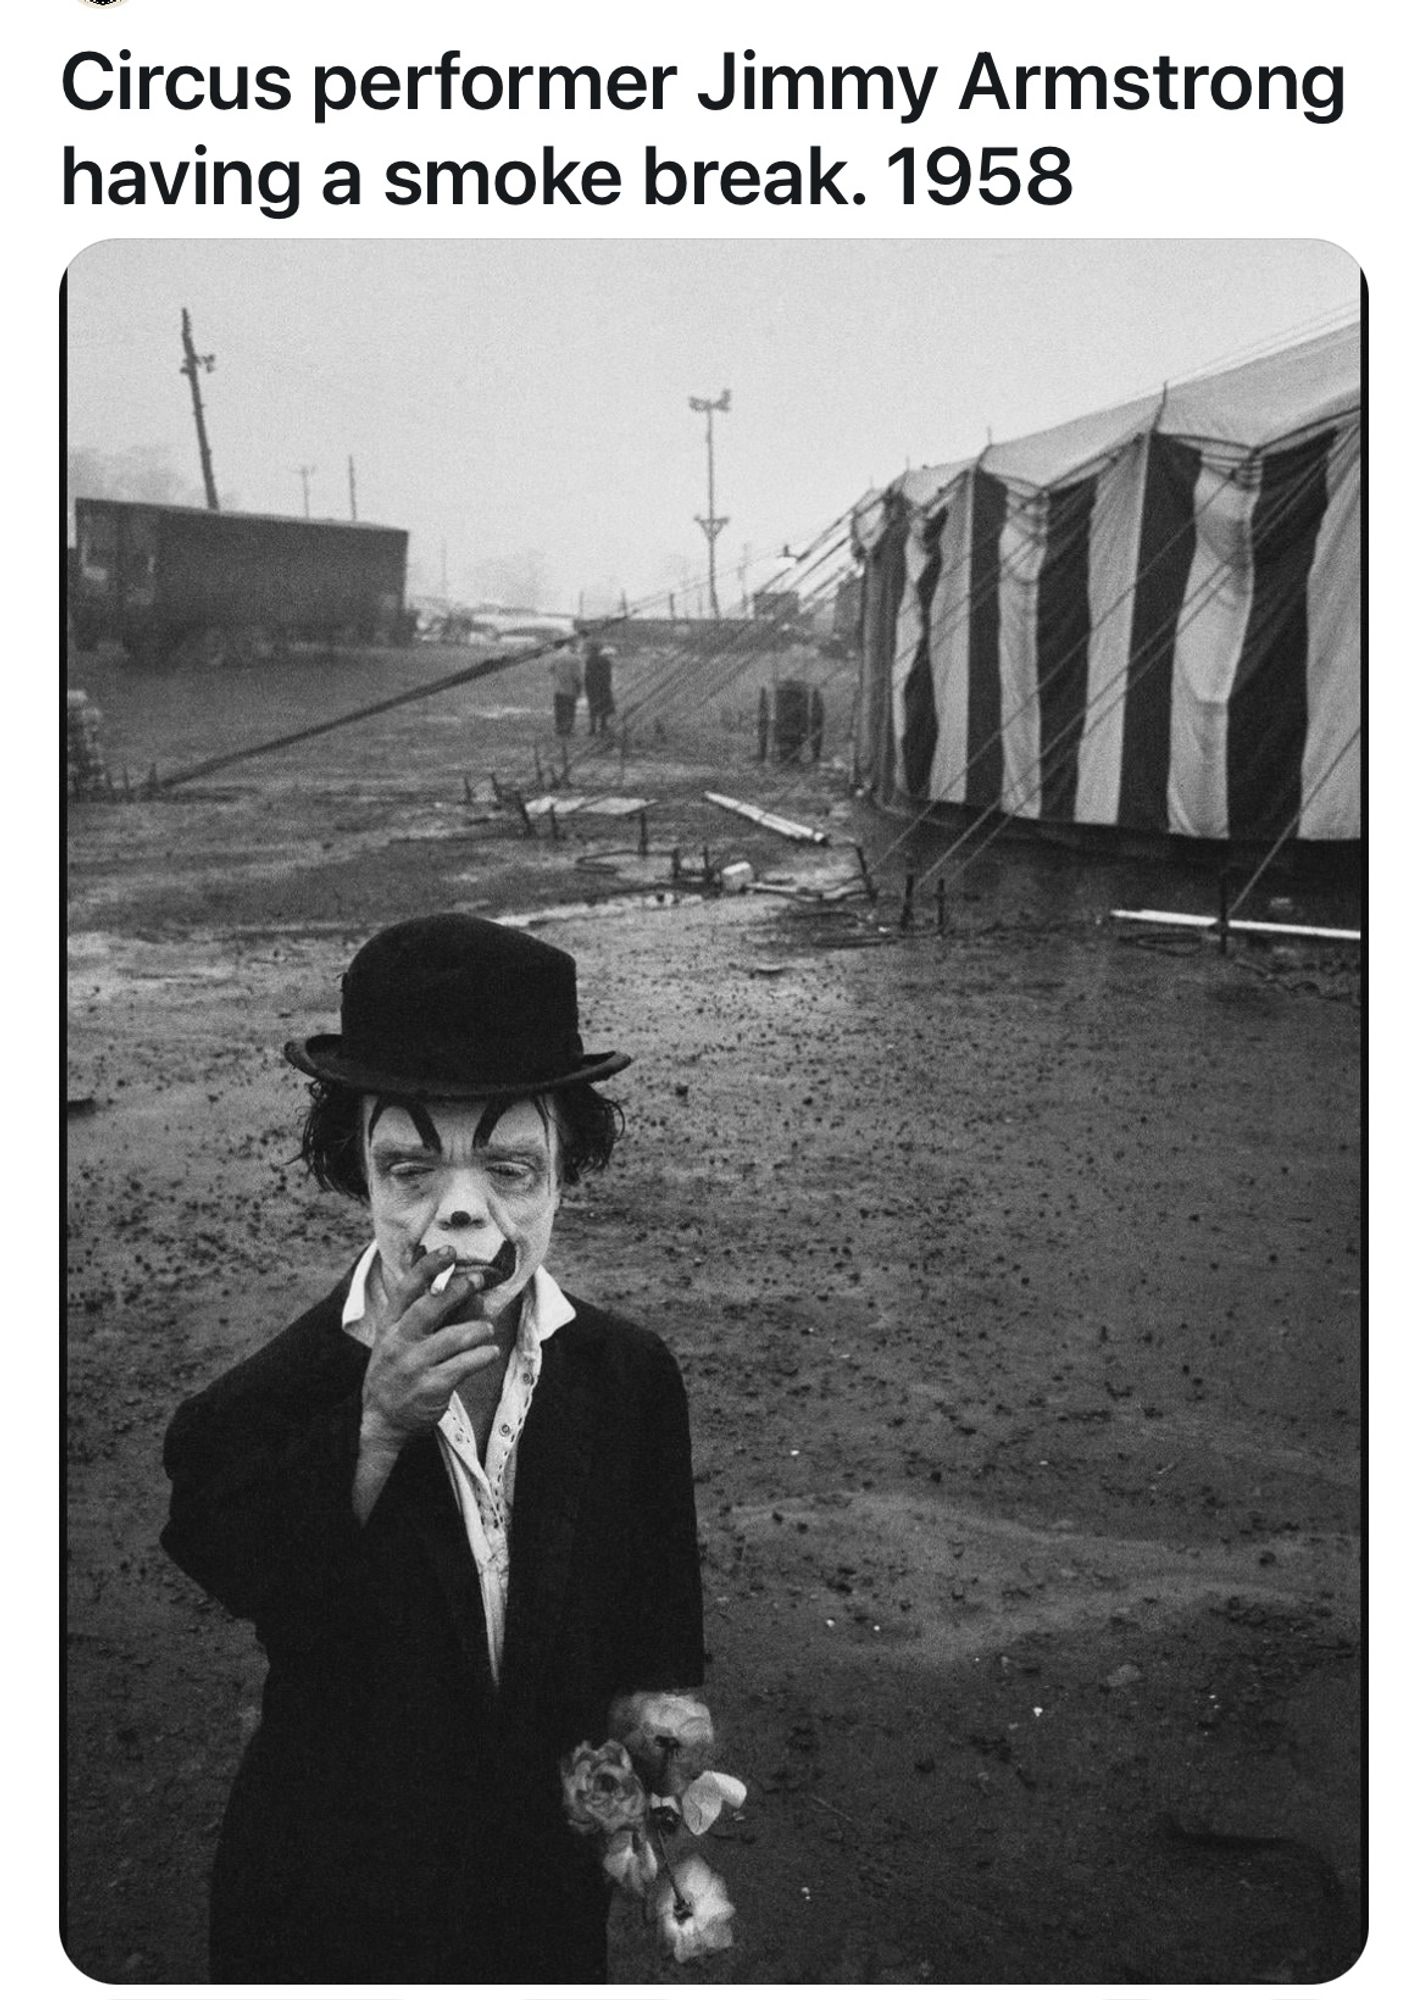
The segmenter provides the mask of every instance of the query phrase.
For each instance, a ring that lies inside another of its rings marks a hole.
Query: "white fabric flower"
[[[653,1845],[641,1832],[627,1829],[614,1834],[608,1841],[603,1858],[603,1869],[618,1888],[634,1896],[643,1896],[653,1884],[659,1872],[659,1861]]]
[[[685,1790],[679,1803],[681,1814],[690,1832],[696,1836],[702,1835],[717,1819],[725,1805],[736,1811],[743,1807],[748,1791],[743,1782],[728,1774],[707,1770],[692,1780]]]
[[[686,1695],[663,1693],[635,1693],[618,1699],[610,1709],[610,1733],[627,1747],[637,1769],[647,1784],[679,1796],[690,1781],[706,1767],[713,1748],[714,1734],[710,1712],[704,1704]]]
[[[699,1856],[691,1856],[674,1865],[672,1882],[667,1875],[662,1876],[653,1895],[651,1915],[659,1928],[661,1939],[676,1961],[682,1963],[731,1946],[733,1907],[722,1879]],[[677,1899],[683,1899],[684,1914],[678,1914]]]
[[[561,1778],[566,1820],[574,1831],[584,1834],[597,1832],[612,1833],[626,1827],[643,1826],[647,1799],[624,1746],[613,1739],[597,1748],[584,1742],[561,1761]]]

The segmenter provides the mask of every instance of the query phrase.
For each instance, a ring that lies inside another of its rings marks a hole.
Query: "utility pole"
[[[295,469],[302,481],[303,493],[304,517],[310,519],[310,506],[309,483],[310,476],[318,469],[315,465],[308,465],[304,464]]]
[[[694,517],[703,530],[708,543],[709,596],[712,617],[716,620],[720,617],[716,581],[715,543],[718,533],[728,522],[728,517],[717,517],[715,510],[713,416],[714,412],[728,412],[732,393],[726,388],[718,399],[688,398],[691,409],[706,416],[706,436],[708,487],[708,512],[706,517]]]
[[[189,379],[208,510],[220,511],[198,382],[198,371],[212,372],[216,360],[213,354],[200,356],[195,352],[188,309],[183,307],[181,314],[182,337],[185,357],[179,371]]]
[[[356,522],[358,517],[354,463],[353,457],[349,454],[348,461],[348,478],[351,521]]]

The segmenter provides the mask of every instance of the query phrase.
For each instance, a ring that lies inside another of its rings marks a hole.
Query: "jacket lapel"
[[[453,1622],[465,1671],[483,1706],[493,1702],[495,1693],[490,1667],[480,1579],[435,1435],[415,1441],[403,1451],[391,1476],[391,1501],[401,1512],[429,1564]]]
[[[593,1461],[596,1426],[596,1373],[580,1339],[578,1319],[545,1342],[538,1387],[519,1444],[511,1571],[502,1690],[507,1701],[539,1698],[556,1659],[563,1616],[568,1596],[575,1531]]]
[[[481,1706],[489,1709],[495,1700],[479,1574],[467,1540],[436,1436],[432,1435],[407,1445],[396,1462],[379,1505],[390,1520],[400,1520],[407,1550],[414,1538],[427,1560],[454,1625],[463,1665]],[[333,1395],[346,1393],[360,1384],[368,1362],[368,1351],[344,1331],[340,1317],[350,1286],[355,1262],[317,1309],[322,1329],[330,1344],[328,1357],[333,1373]],[[401,1563],[399,1551],[392,1558]]]

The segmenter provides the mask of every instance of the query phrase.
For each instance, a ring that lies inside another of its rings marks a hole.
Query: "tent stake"
[[[905,885],[900,917],[900,929],[905,933],[913,928],[914,916],[914,905],[913,901],[915,877],[913,873],[908,873],[905,879]]]
[[[864,850],[859,844],[854,847],[864,888],[869,902],[876,903],[878,896],[877,886],[869,870]]]

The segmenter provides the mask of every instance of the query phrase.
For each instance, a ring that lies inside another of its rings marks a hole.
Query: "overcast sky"
[[[69,271],[69,443],[72,450],[166,466],[199,505],[203,494],[188,387],[180,375],[180,308],[190,309],[198,349],[217,358],[201,382],[218,487],[227,506],[300,515],[308,465],[312,513],[347,518],[350,454],[361,517],[410,529],[413,590],[439,589],[443,563],[453,596],[503,595],[525,578],[550,610],[602,609],[601,597],[623,589],[632,603],[705,576],[706,434],[688,399],[731,391],[731,411],[715,418],[717,511],[730,519],[717,546],[727,609],[744,563],[756,584],[784,542],[801,547],[875,483],[1012,438],[1341,321],[1356,308],[1358,267],[1334,245],[1304,240],[986,241],[785,241],[110,241],[84,252]]]

